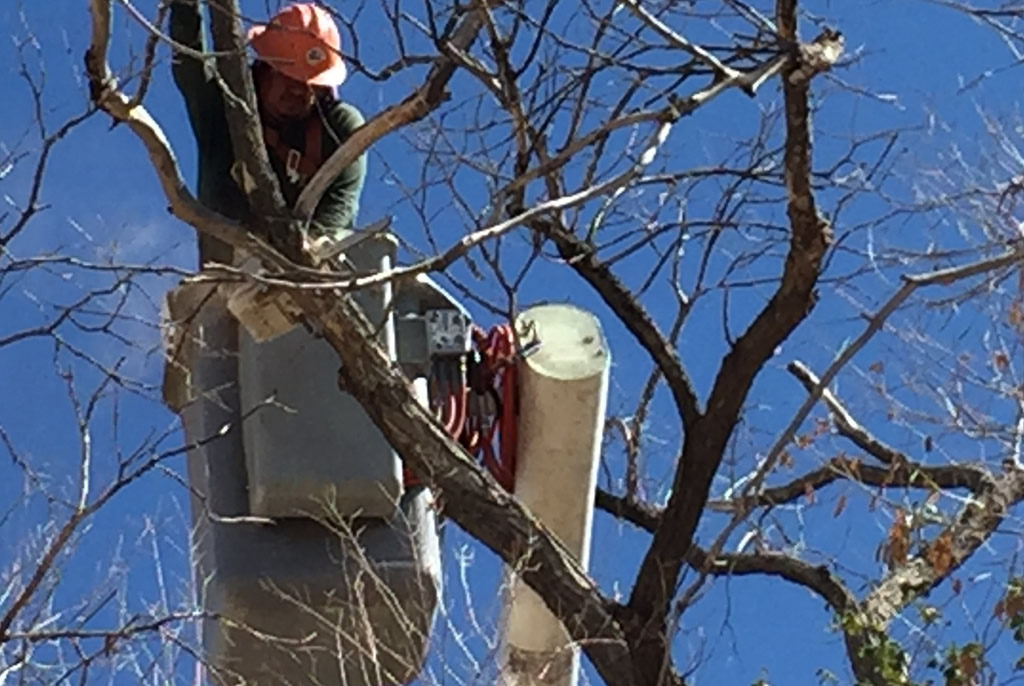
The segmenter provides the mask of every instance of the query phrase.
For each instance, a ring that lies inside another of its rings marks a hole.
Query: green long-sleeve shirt
[[[198,199],[212,209],[231,218],[242,220],[249,218],[249,209],[244,195],[232,175],[234,156],[225,112],[224,95],[212,72],[212,66],[190,56],[179,54],[174,57],[172,70],[175,81],[184,98],[198,150]],[[342,171],[325,192],[315,211],[310,229],[311,237],[339,232],[354,224],[366,172],[366,159],[363,155]],[[364,122],[362,115],[351,105],[332,100],[320,100],[309,116],[320,117],[323,124],[322,156],[324,160]],[[206,52],[202,18],[196,0],[175,0],[170,7],[170,35],[174,41],[197,51]],[[270,159],[288,205],[293,205],[302,189],[302,182],[293,182],[285,172],[283,163],[272,153]],[[301,150],[305,141],[306,121],[299,121],[279,131],[282,141]],[[224,260],[224,249],[207,244],[208,259]]]

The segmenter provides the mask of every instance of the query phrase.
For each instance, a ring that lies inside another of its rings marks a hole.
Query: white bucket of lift
[[[189,447],[187,462],[194,531],[192,559],[197,598],[207,616],[203,623],[204,664],[210,683],[219,686],[315,686],[319,684],[382,686],[410,683],[422,670],[442,590],[439,542],[431,493],[419,487],[386,501],[384,517],[351,516],[371,510],[359,492],[345,502],[325,500],[322,495],[340,495],[339,480],[366,481],[371,470],[384,468],[385,483],[401,483],[393,450],[384,455],[358,445],[346,450],[329,443],[321,459],[336,460],[327,476],[336,485],[311,493],[298,492],[287,480],[309,465],[287,462],[295,453],[295,443],[280,442],[281,453],[265,452],[256,465],[243,448],[244,412],[278,384],[272,374],[251,376],[239,389],[239,346],[246,366],[246,335],[227,311],[227,296],[213,283],[184,282],[167,296],[164,323],[166,357],[164,399],[180,416]],[[430,362],[422,313],[432,309],[458,308],[458,303],[425,276],[402,284],[393,300],[401,340],[386,332],[388,344],[423,396]],[[342,394],[333,384],[338,363],[324,354],[303,373],[296,365],[282,364],[278,368],[293,385],[302,373],[318,375],[316,388],[335,397]],[[261,483],[282,486],[279,495],[296,494],[291,505],[280,499],[272,517],[254,507],[253,488]],[[374,430],[370,421],[353,415],[327,413],[352,436]],[[263,343],[280,341],[293,329],[275,322]],[[294,345],[326,344],[298,327],[304,337]],[[384,464],[361,466],[353,461],[377,459]],[[276,516],[306,509],[311,516]]]

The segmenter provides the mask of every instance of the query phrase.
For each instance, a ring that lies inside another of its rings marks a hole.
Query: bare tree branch
[[[457,65],[451,57],[443,56],[434,60],[432,67],[423,85],[401,103],[390,107],[374,117],[356,131],[327,159],[302,190],[293,209],[293,215],[301,220],[309,221],[321,197],[338,174],[360,156],[373,143],[393,131],[423,118],[444,101],[448,82],[454,73]],[[448,43],[451,50],[462,51],[468,49],[475,40],[484,21],[484,7],[487,0],[473,0],[473,7],[464,14]]]
[[[270,165],[269,155],[263,138],[251,72],[246,57],[246,41],[242,31],[238,0],[210,0],[210,24],[214,48],[218,51],[217,68],[225,92],[224,107],[237,167],[231,171],[239,173],[244,182],[239,185],[247,198],[249,207],[256,213],[256,220],[262,229],[264,222],[270,236],[288,233],[288,228],[280,224],[287,215],[284,198],[277,179]]]
[[[719,369],[704,417],[687,429],[683,450],[663,519],[639,571],[629,604],[639,617],[667,617],[677,580],[708,497],[711,484],[755,376],[785,338],[808,315],[815,301],[814,290],[830,235],[828,224],[818,214],[812,189],[809,90],[806,67],[796,56],[782,68],[786,115],[785,169],[791,237],[781,282],[773,297],[734,345]],[[645,627],[638,642],[646,646],[644,662],[650,670],[661,664],[668,648],[667,625]],[[796,43],[796,5],[779,1],[777,15],[781,40]],[[839,40],[834,34],[825,33],[816,40],[831,45]]]
[[[975,491],[988,481],[988,475],[983,469],[970,465],[929,466],[909,461],[885,467],[879,467],[863,464],[860,460],[843,457],[834,457],[823,466],[777,487],[767,488],[757,494],[718,500],[709,500],[707,506],[710,511],[738,513],[748,512],[756,508],[776,506],[792,502],[839,480],[847,480],[869,486],[881,488],[918,488],[930,490],[964,488]]]
[[[699,45],[691,42],[645,9],[638,0],[619,0],[632,12],[657,33],[664,38],[674,47],[684,50],[711,68],[717,79],[736,79],[740,78],[740,73],[724,64],[710,52]]]
[[[627,327],[660,369],[671,392],[685,427],[695,426],[701,415],[699,403],[691,381],[678,355],[647,311],[638,303],[629,290],[593,252],[591,248],[564,229],[548,223],[535,223],[533,227],[538,228],[554,242],[563,258],[567,260],[574,270],[591,285]]]
[[[868,318],[868,323],[864,330],[834,358],[790,421],[776,439],[759,467],[757,476],[748,484],[748,490],[759,488],[765,477],[771,470],[796,433],[825,389],[834,379],[839,372],[867,343],[882,328],[889,317],[919,288],[935,285],[949,285],[965,279],[999,270],[1024,261],[1024,243],[998,255],[959,266],[903,277],[904,283],[882,306],[876,313]]]
[[[213,212],[200,203],[188,190],[168,141],[159,125],[141,105],[135,105],[118,89],[118,85],[108,66],[107,53],[110,38],[111,0],[90,0],[90,12],[92,17],[90,46],[85,57],[86,70],[89,78],[91,98],[98,107],[106,112],[116,121],[126,123],[143,143],[156,172],[173,214],[190,225],[202,225],[204,232],[220,241],[233,245],[271,264],[282,259],[269,245],[252,234],[240,223]]]
[[[917,599],[927,594],[944,581],[993,535],[1012,507],[1024,500],[1024,470],[1011,466],[1005,474],[989,480],[975,497],[968,500],[951,523],[942,530],[925,548],[922,552],[891,571],[863,600],[863,612],[873,626],[884,629],[898,613]]]

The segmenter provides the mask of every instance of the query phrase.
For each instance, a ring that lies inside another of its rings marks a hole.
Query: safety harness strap
[[[304,150],[300,151],[289,147],[282,139],[279,131],[264,123],[263,129],[264,139],[268,148],[283,165],[289,180],[293,183],[305,182],[314,175],[321,165],[323,156],[322,143],[323,132],[321,118],[315,114],[307,118],[306,125]]]

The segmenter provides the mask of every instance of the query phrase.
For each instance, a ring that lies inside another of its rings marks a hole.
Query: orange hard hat
[[[312,3],[296,3],[286,7],[272,17],[268,24],[255,26],[249,30],[249,39],[258,57],[276,70],[293,79],[315,86],[335,87],[341,85],[348,73],[340,54],[341,42],[340,33],[332,17],[326,10]]]

